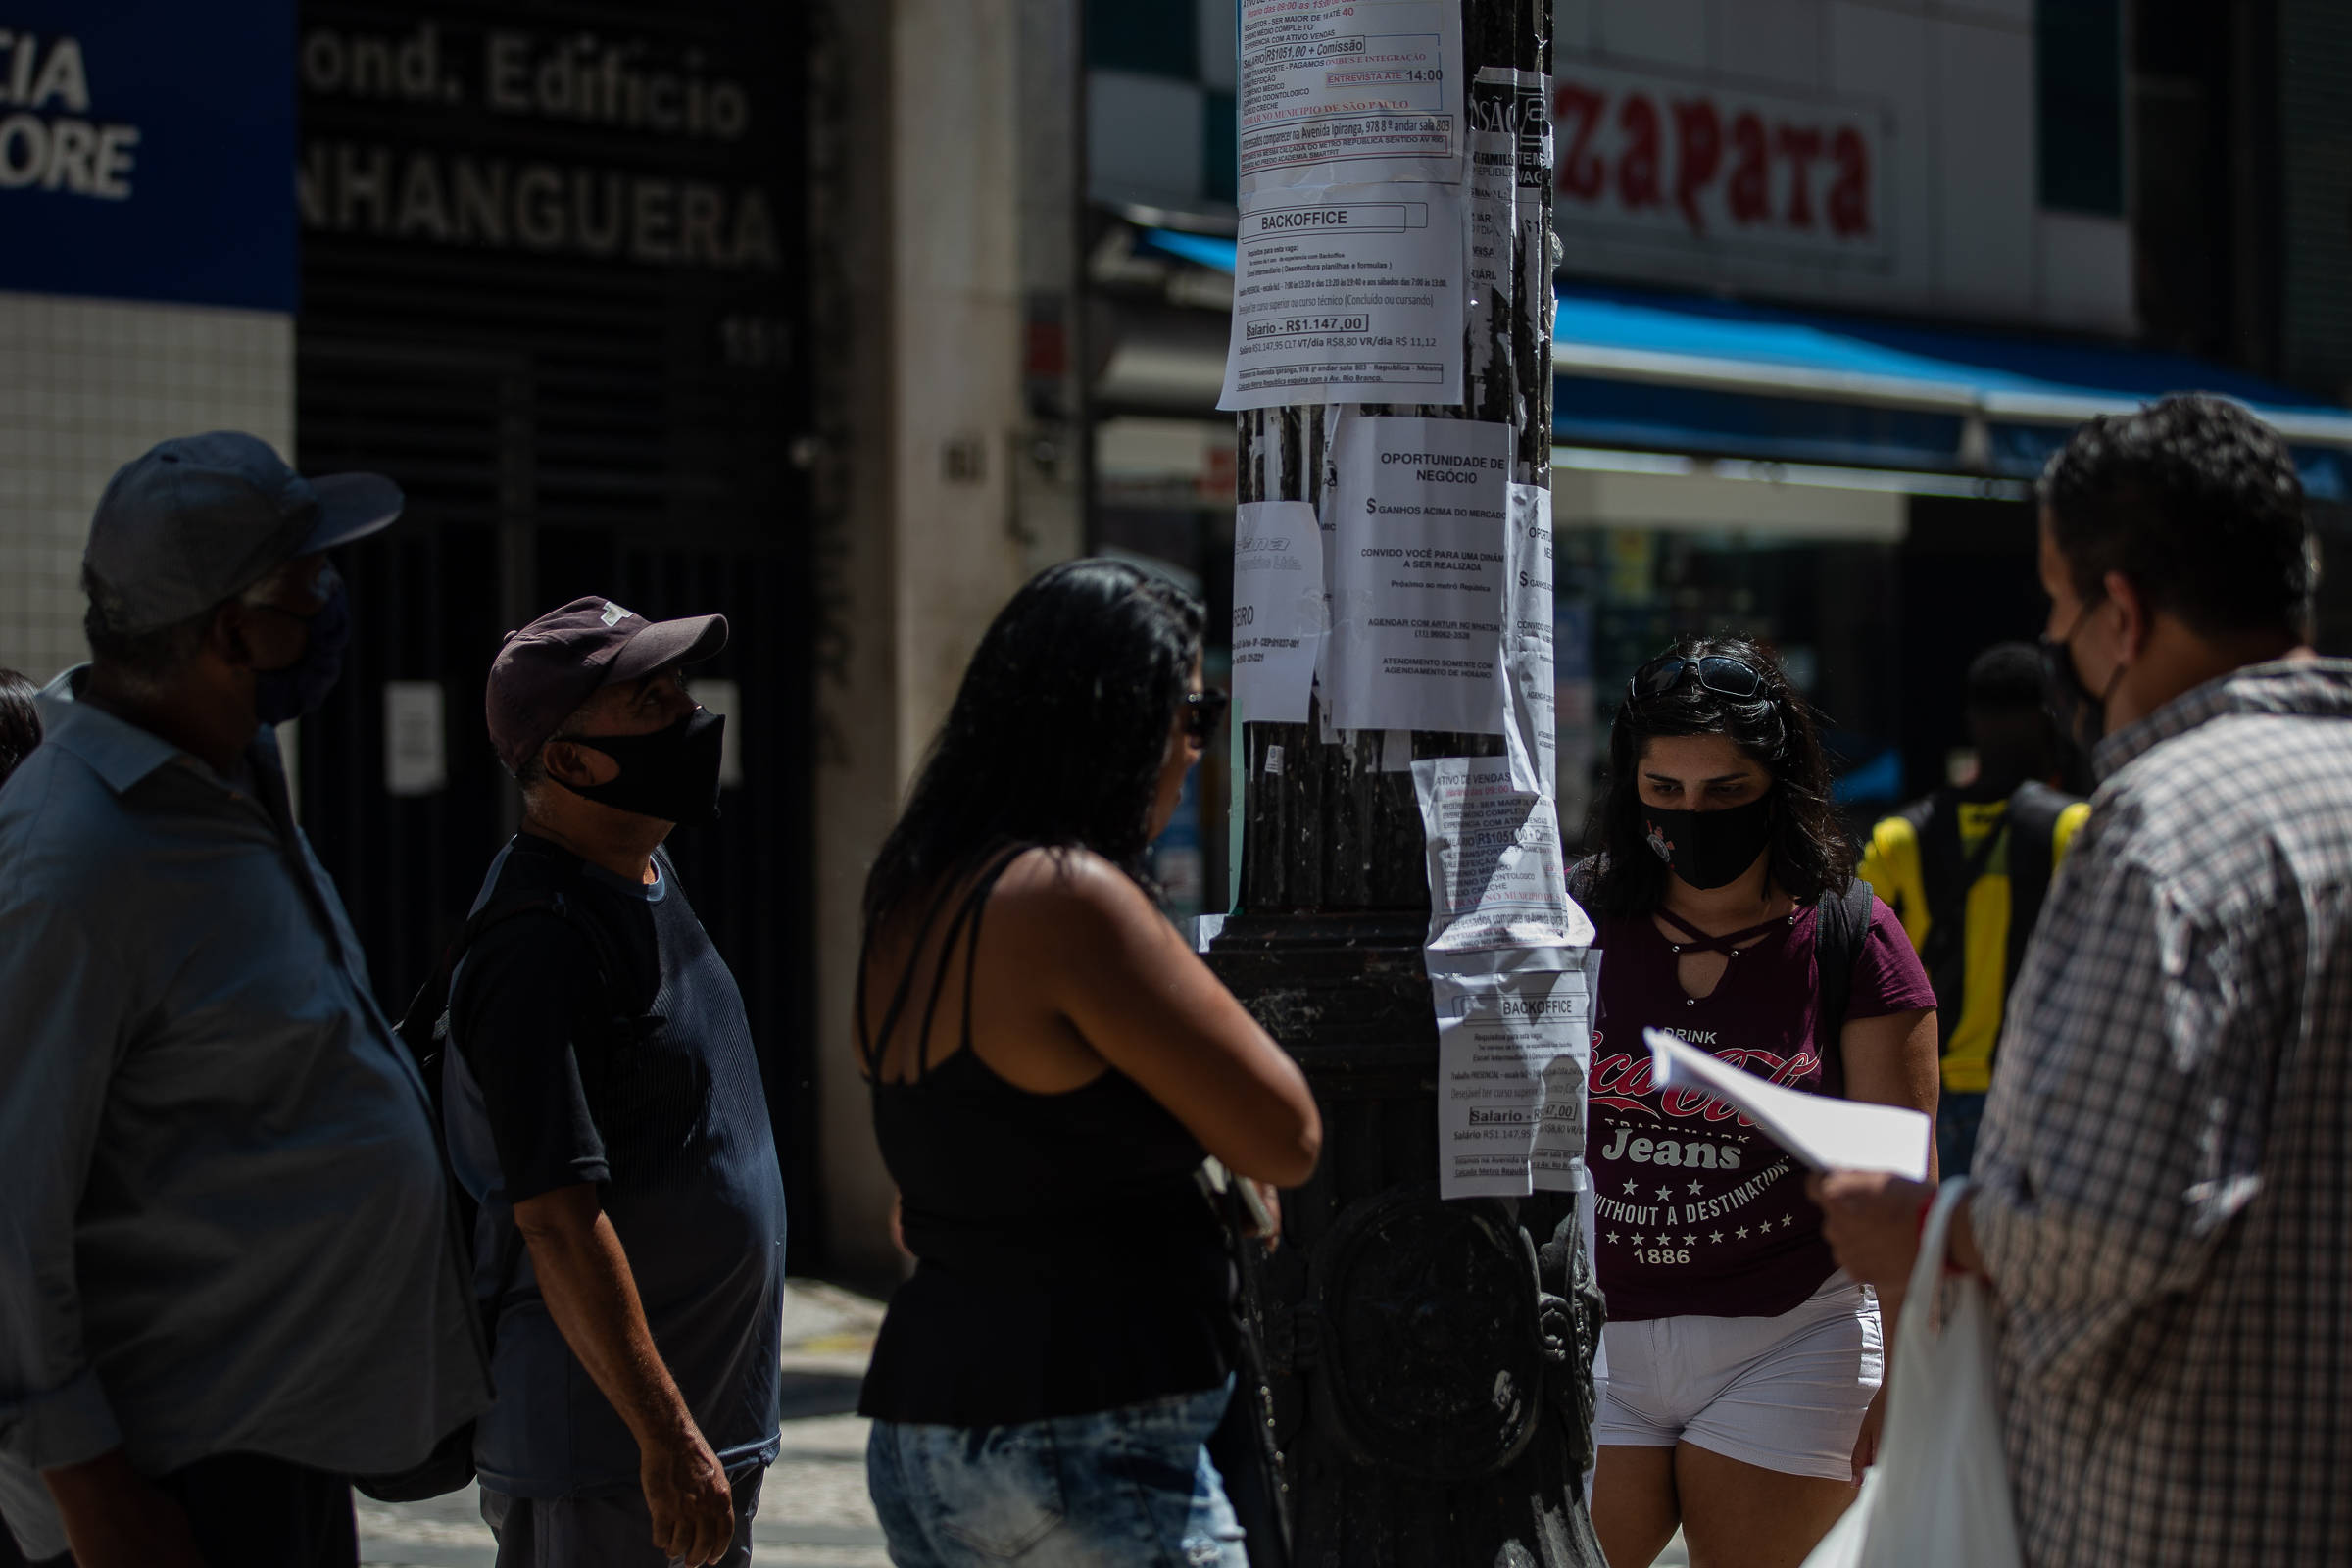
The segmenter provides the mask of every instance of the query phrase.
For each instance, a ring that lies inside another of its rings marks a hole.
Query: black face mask
[[[2125,672],[2120,663],[2109,680],[2105,693],[2092,693],[2081,678],[2072,655],[2072,643],[2087,619],[2092,605],[2085,605],[2079,612],[2072,629],[2063,640],[2043,636],[2036,641],[2042,667],[2045,709],[2062,735],[2086,752],[2102,738],[2105,728],[2104,706]]]
[[[609,783],[593,786],[565,786],[581,797],[620,810],[688,826],[717,818],[724,717],[700,708],[664,729],[648,734],[624,736],[567,736],[562,738],[603,753],[619,764],[619,774]]]
[[[1689,886],[1701,890],[1722,887],[1745,873],[1770,843],[1773,826],[1772,801],[1769,795],[1739,807],[1707,811],[1668,809],[1642,805],[1642,811],[1650,849]]]

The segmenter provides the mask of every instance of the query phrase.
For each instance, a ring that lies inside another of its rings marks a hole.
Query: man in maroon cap
[[[727,624],[715,614],[655,623],[606,599],[584,598],[509,636],[489,674],[485,708],[492,742],[524,792],[525,823],[491,865],[452,987],[444,1089],[452,1167],[482,1205],[475,1238],[476,1293],[496,1305],[493,1368],[498,1399],[476,1428],[475,1463],[502,1568],[610,1568],[750,1563],[750,1525],[764,1468],[777,1453],[785,1207],[762,1083],[739,990],[691,909],[662,845],[675,826],[716,816],[722,720],[692,702],[682,671],[725,647]]]

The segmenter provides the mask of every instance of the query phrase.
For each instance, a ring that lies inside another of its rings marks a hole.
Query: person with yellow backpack
[[[2019,969],[2051,877],[2090,808],[2087,802],[2052,786],[2061,766],[2060,741],[2045,711],[2040,659],[2032,644],[2008,641],[1986,649],[1972,662],[1966,679],[1967,723],[1980,764],[1973,782],[1935,791],[1876,824],[1857,872],[1899,916],[1938,997],[1942,1087],[1936,1121],[1939,1167],[1946,1176],[1968,1173],[1987,1091],[2008,990]]]

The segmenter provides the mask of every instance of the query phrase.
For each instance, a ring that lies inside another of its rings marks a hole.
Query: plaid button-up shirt
[[[1993,1077],[1972,1215],[2003,1315],[2000,1390],[2023,1542],[2034,1568],[2113,1568],[2352,1562],[2352,662],[2329,660],[2250,666],[2198,688],[2101,744],[2092,812],[2053,887],[2023,973]]]

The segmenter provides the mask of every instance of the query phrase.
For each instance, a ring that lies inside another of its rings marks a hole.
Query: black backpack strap
[[[468,948],[484,931],[505,920],[533,911],[564,913],[564,902],[560,892],[539,892],[494,902],[472,912],[437,961],[435,968],[412,999],[394,1029],[421,1068],[426,1068],[427,1086],[438,1107],[440,1097],[439,1075],[435,1069],[447,1032],[447,1016],[453,981],[459,964]]]
[[[1913,842],[1919,845],[1919,894],[1928,906],[1917,910],[1895,905],[1895,913],[1908,920],[1918,914],[1936,915],[1936,892],[1950,881],[1952,866],[1943,861],[1946,856],[1959,857],[1959,836],[1956,829],[1949,843],[1933,827],[1942,818],[1950,818],[1950,811],[1945,811],[1945,802],[1953,790],[1936,790],[1933,795],[1923,795],[1896,812],[1894,817],[1909,823]],[[1894,898],[1903,898],[1903,891],[1897,890]]]
[[[1951,1039],[1966,993],[1968,898],[1975,885],[1984,875],[2011,830],[2006,816],[1985,833],[1973,852],[1963,853],[1960,825],[1962,799],[1956,791],[1939,791],[1925,804],[1932,808],[1920,829],[1923,880],[1927,888],[1929,931],[1918,955],[1938,1001],[1940,1039]]]
[[[435,970],[412,1000],[396,1029],[427,1075],[428,1088],[439,1102],[438,1060],[449,1033],[452,994],[459,965],[470,947],[488,930],[524,915],[545,914],[561,919],[588,945],[613,1018],[613,1028],[625,1037],[642,1011],[619,993],[626,966],[608,932],[597,922],[584,916],[563,890],[542,890],[494,900],[472,912],[443,955]]]
[[[2011,795],[2009,808],[2010,846],[2008,863],[2011,905],[2006,958],[2006,980],[2012,984],[2022,967],[2023,958],[2053,874],[2056,828],[2062,815],[2081,799],[2042,783],[2029,781]]]
[[[1981,841],[1974,855],[1965,852],[1960,827],[1961,797],[1957,791],[1941,790],[1907,808],[1904,813],[1917,834],[1930,930],[1921,955],[1933,977],[1936,966],[1928,956],[1940,949],[1953,956],[1961,955],[1968,893],[1988,863],[2000,836],[1997,828]]]
[[[1850,1001],[1853,972],[1873,916],[1874,895],[1869,884],[1857,876],[1840,892],[1824,892],[1817,906],[1816,956],[1818,986],[1816,1044],[1825,1065],[1839,1062],[1837,1053]]]

